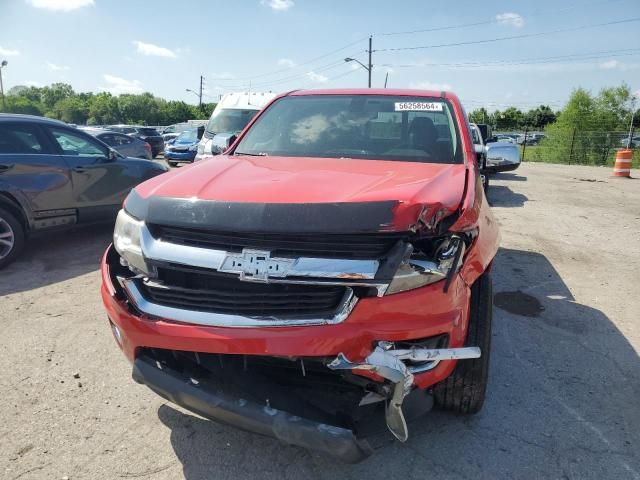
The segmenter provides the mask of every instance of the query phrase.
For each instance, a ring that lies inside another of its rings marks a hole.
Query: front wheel
[[[25,244],[25,234],[24,229],[19,220],[10,212],[0,207],[0,270],[16,259]]]
[[[471,289],[470,316],[465,346],[478,346],[481,350],[481,358],[458,361],[454,372],[446,379],[434,387],[434,398],[436,405],[442,409],[461,414],[474,414],[480,411],[484,403],[488,378],[491,343],[492,317],[492,280],[489,273],[485,272],[474,284]]]
[[[168,161],[169,166],[172,167],[177,167],[178,163],[176,162]]]

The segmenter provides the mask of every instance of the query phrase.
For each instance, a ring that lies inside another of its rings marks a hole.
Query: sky
[[[160,97],[197,103],[198,97],[185,89],[198,90],[200,75],[204,76],[204,102],[213,102],[226,92],[243,90],[280,92],[300,88],[367,87],[367,70],[355,62],[344,62],[345,57],[367,63],[368,36],[373,35],[372,86],[383,87],[387,75],[388,87],[451,90],[458,94],[469,111],[484,105],[491,111],[513,105],[526,110],[545,103],[559,110],[575,88],[582,87],[596,93],[602,88],[626,83],[640,96],[640,0],[540,0],[534,1],[408,0],[211,0],[207,1],[79,0],[0,0],[0,59],[9,61],[2,71],[5,90],[17,85],[47,85],[54,82],[68,82],[77,91],[109,91],[115,94],[150,92]]]

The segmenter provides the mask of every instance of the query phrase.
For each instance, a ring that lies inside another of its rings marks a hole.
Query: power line
[[[268,81],[255,83],[251,82],[251,87],[264,88],[290,82],[302,78],[308,78],[310,73],[321,73],[335,68],[345,63],[343,59],[330,63],[307,72],[297,74]],[[238,89],[246,88],[247,84],[243,85],[239,82],[234,84],[221,84],[222,87],[229,88],[240,88]]]
[[[328,57],[338,52],[345,50],[350,47],[357,44],[362,42],[368,39],[368,37],[364,37],[329,52],[297,64],[293,67],[276,70],[269,72],[259,74],[235,79],[233,80],[240,81],[246,80],[247,81],[286,72],[290,72],[299,68],[303,66],[308,65],[317,61]]]
[[[404,68],[437,67],[443,66],[450,67],[469,67],[502,66],[525,65],[545,63],[552,63],[559,60],[587,60],[625,56],[631,56],[640,54],[640,48],[633,49],[611,50],[605,51],[591,52],[579,54],[571,54],[546,57],[538,57],[516,60],[505,60],[490,62],[466,62],[444,63],[420,63],[398,64],[393,64],[385,63],[379,65],[383,67]]]
[[[559,29],[548,31],[535,33],[515,35],[479,40],[467,41],[443,44],[437,44],[421,46],[401,47],[378,49],[377,52],[392,51],[399,51],[440,48],[477,44],[483,44],[515,39],[530,38],[559,33],[569,32],[604,26],[616,25],[625,23],[640,22],[640,17],[634,17],[636,18],[625,19],[595,24],[586,25],[564,29]]]
[[[488,20],[463,24],[435,27],[424,29],[420,29],[404,31],[388,32],[376,33],[377,36],[390,36],[432,32],[465,28],[500,23],[500,21],[496,18]],[[555,10],[538,10],[528,14],[528,17],[549,13],[559,13],[575,9],[576,8],[586,8],[594,6],[594,5],[615,3],[623,0],[602,0],[585,4],[578,4]]]

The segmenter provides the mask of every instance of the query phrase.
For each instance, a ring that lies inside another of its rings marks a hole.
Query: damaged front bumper
[[[337,458],[346,463],[357,463],[368,457],[373,451],[366,441],[358,440],[351,430],[302,418],[274,408],[268,405],[262,405],[239,398],[235,398],[220,392],[215,392],[201,387],[196,379],[145,358],[139,358],[133,364],[133,379],[139,383],[147,385],[153,391],[168,400],[208,419],[231,425],[244,430],[276,438],[284,443],[323,452]]]
[[[334,370],[368,370],[391,382],[393,386],[385,405],[385,415],[387,426],[393,435],[399,440],[403,442],[408,439],[408,429],[402,407],[404,399],[412,391],[414,384],[414,377],[413,372],[417,369],[422,372],[435,367],[441,360],[459,360],[479,358],[481,354],[480,348],[474,347],[443,349],[422,349],[418,348],[406,349],[393,349],[393,345],[388,342],[381,342],[364,361],[354,363],[349,361],[343,353],[327,366]],[[422,363],[418,368],[407,365],[406,361]]]

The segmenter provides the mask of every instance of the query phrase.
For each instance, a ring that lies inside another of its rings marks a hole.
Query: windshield
[[[188,130],[183,132],[176,138],[176,142],[181,143],[185,143],[196,142],[199,140],[197,134],[197,130]]]
[[[236,133],[241,131],[258,112],[258,110],[252,109],[215,109],[206,127],[206,132],[211,134],[224,133]]]
[[[310,95],[284,97],[270,106],[251,128],[235,149],[235,154],[288,156],[295,157],[318,157],[375,159],[435,163],[463,163],[461,143],[451,107],[448,101],[442,98],[366,95]]]

